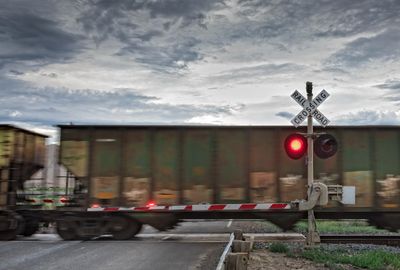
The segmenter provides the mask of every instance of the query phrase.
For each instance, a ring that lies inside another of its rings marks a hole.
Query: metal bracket
[[[314,132],[310,134],[311,133],[307,133],[297,132],[297,134],[299,134],[307,138],[310,137],[314,140],[315,139],[322,135],[327,134],[326,132]]]
[[[308,192],[308,196],[307,200],[297,200],[290,203],[300,211],[307,211],[312,209],[316,206],[322,206],[327,205],[330,200],[339,201],[344,204],[355,204],[355,187],[336,185],[326,185],[320,182],[315,182],[309,187]]]

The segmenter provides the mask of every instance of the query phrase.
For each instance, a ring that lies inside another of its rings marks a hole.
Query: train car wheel
[[[113,235],[114,239],[119,240],[127,240],[132,238],[137,234],[139,233],[142,227],[142,224],[131,218],[123,216],[115,216],[112,218],[111,225],[111,232]]]
[[[22,235],[27,237],[30,236],[31,236],[37,232],[39,228],[39,222],[38,222],[35,220],[27,220],[25,224],[25,227],[23,231],[22,230]]]
[[[374,226],[375,226],[380,229],[384,229],[388,230],[392,232],[397,232],[400,228],[400,213],[382,213],[369,219],[369,223]]]
[[[17,229],[12,230],[0,231],[0,241],[7,241],[14,240],[16,238],[17,234]]]
[[[57,220],[56,225],[56,229],[59,236],[64,240],[78,240],[79,238],[79,236],[76,229],[74,227],[71,219],[67,218],[63,218],[65,219]]]
[[[4,230],[0,230],[0,241],[8,241],[13,240],[17,237],[19,230],[21,230],[22,229],[24,225],[23,218],[19,215],[15,213],[11,212],[7,212],[5,215],[6,222]]]

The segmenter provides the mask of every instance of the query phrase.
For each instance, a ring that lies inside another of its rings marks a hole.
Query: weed
[[[317,228],[320,233],[372,233],[385,232],[385,230],[381,230],[369,225],[366,221],[354,221],[350,220],[348,221],[317,221]],[[303,233],[307,231],[307,222],[301,221],[296,224],[295,230]]]
[[[289,249],[286,244],[280,243],[273,243],[269,246],[269,250],[272,252],[277,253],[286,253],[290,250]]]
[[[386,251],[382,250],[366,251],[360,251],[350,254],[341,250],[330,251],[326,251],[316,248],[312,249],[306,250],[300,255],[303,257],[311,260],[316,262],[323,263],[330,265],[335,264],[350,264],[358,267],[370,269],[375,270],[386,269],[389,267],[396,269],[400,269],[400,257],[398,254],[390,253]]]

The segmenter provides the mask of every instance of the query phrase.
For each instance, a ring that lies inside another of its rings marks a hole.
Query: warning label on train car
[[[177,190],[167,189],[161,189],[154,192],[154,197],[156,201],[157,204],[166,205],[178,204],[178,192]]]
[[[118,181],[118,177],[114,176],[116,177],[96,177],[92,178],[92,195],[94,198],[101,199],[112,199],[118,197],[118,190],[119,185]]]

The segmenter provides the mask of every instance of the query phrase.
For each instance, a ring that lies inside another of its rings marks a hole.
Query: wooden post
[[[232,246],[232,252],[244,252],[249,253],[251,250],[251,242],[249,241],[234,240]]]
[[[244,238],[242,230],[238,229],[234,230],[234,240],[240,240],[242,241],[246,239]]]
[[[247,270],[248,260],[248,253],[229,253],[227,257],[225,266],[225,270]]]

